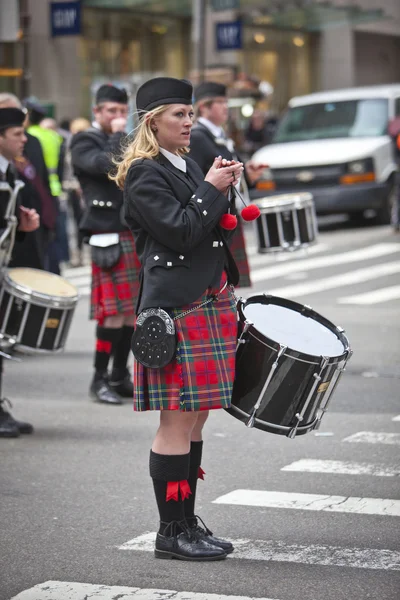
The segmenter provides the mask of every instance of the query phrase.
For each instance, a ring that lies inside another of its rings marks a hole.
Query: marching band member
[[[189,157],[196,161],[205,175],[209,170],[216,156],[220,155],[227,160],[240,160],[237,156],[232,139],[227,139],[223,127],[228,119],[228,102],[226,86],[219,83],[206,81],[200,84],[195,88],[194,95],[196,113],[198,117],[192,131]],[[244,287],[251,286],[250,270],[246,252],[245,240],[241,220],[238,219],[237,226],[233,235],[230,247],[231,251],[238,266],[240,275],[239,286]],[[256,165],[250,161],[245,163],[244,177],[247,186],[251,188],[260,177],[266,165]]]
[[[22,110],[15,108],[0,108],[0,181],[5,182],[13,189],[15,185],[16,175],[14,161],[21,157],[27,140],[23,126],[25,114]],[[12,438],[17,437],[21,434],[29,434],[33,432],[33,426],[27,422],[18,421],[5,409],[6,399],[0,396],[0,438]],[[15,213],[18,219],[18,232],[30,232],[36,230],[39,226],[39,216],[36,210],[23,207],[17,202]],[[0,190],[0,230],[3,231],[10,225],[4,220],[10,196],[9,192]],[[2,366],[3,358],[0,354],[0,390],[1,392]],[[3,275],[3,268],[7,265],[0,265],[0,280]]]
[[[134,407],[135,411],[160,410],[160,423],[150,454],[150,471],[160,517],[160,524],[155,547],[155,557],[198,561],[223,559],[233,548],[232,543],[217,538],[205,527],[201,527],[194,512],[197,479],[205,474],[201,468],[202,446],[202,431],[210,409],[226,408],[230,405],[234,376],[237,327],[236,303],[227,284],[237,284],[238,272],[226,242],[225,234],[218,224],[221,216],[232,208],[226,193],[230,185],[240,177],[243,167],[241,163],[216,158],[205,177],[196,163],[187,157],[193,118],[192,87],[189,81],[162,77],[149,80],[139,88],[136,100],[138,112],[141,117],[134,141],[130,144],[118,166],[114,179],[124,191],[125,217],[134,236],[138,254],[142,263],[141,288],[137,308],[138,318],[133,344],[134,349],[138,326],[147,309],[158,307],[168,312],[175,325],[177,348],[170,363],[158,368],[144,366],[136,357],[134,364]]]
[[[80,226],[81,231],[92,246],[92,273],[91,318],[97,320],[95,361],[94,365],[95,371],[90,388],[90,393],[97,402],[109,404],[122,404],[121,397],[132,397],[133,389],[127,365],[134,322],[134,306],[139,287],[138,275],[140,267],[132,236],[121,216],[123,198],[122,193],[113,182],[108,179],[108,174],[113,166],[113,157],[120,154],[125,135],[128,110],[128,97],[126,91],[111,85],[103,85],[97,91],[94,112],[95,120],[92,127],[73,136],[70,144],[72,164],[80,185],[86,207]],[[113,355],[113,368],[110,378],[107,371],[111,355]],[[112,236],[99,236],[106,233]]]

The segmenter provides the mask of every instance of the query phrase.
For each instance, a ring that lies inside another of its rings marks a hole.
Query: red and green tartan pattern
[[[226,287],[217,300],[175,321],[178,341],[176,359],[162,369],[148,369],[135,360],[133,372],[134,397],[134,411],[164,410],[198,411],[225,408],[230,406],[235,373],[235,359],[237,339],[237,317],[236,302],[230,290]],[[173,317],[208,299],[206,294],[194,303],[171,311]]]
[[[130,231],[119,233],[122,252],[119,262],[111,269],[106,270],[99,267],[92,262],[92,276],[91,297],[90,318],[98,321],[101,326],[106,317],[119,314],[130,315],[135,315],[135,306],[140,286],[139,282],[140,262],[136,253],[134,241]]]
[[[230,241],[229,246],[238,268],[240,276],[239,282],[236,287],[250,287],[251,285],[250,270],[246,252],[245,240],[243,230],[243,225],[239,216],[237,226]]]

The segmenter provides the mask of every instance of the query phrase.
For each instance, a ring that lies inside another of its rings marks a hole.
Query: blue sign
[[[242,48],[242,23],[239,19],[238,21],[226,22],[221,22],[216,24],[216,42],[217,50],[237,50]]]
[[[79,1],[71,1],[67,2],[50,2],[50,9],[51,31],[51,37],[71,35],[80,35],[81,31],[81,6]]]

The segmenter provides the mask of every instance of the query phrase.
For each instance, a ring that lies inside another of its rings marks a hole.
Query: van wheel
[[[395,205],[397,192],[397,186],[392,178],[390,185],[388,193],[380,209],[377,210],[376,219],[376,223],[382,225],[386,225],[391,223],[392,214],[394,205]]]

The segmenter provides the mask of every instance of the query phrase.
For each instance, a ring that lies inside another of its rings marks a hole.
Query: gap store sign
[[[51,35],[52,37],[72,35],[80,35],[81,31],[81,3],[78,1],[71,1],[67,2],[50,2],[50,19]]]

